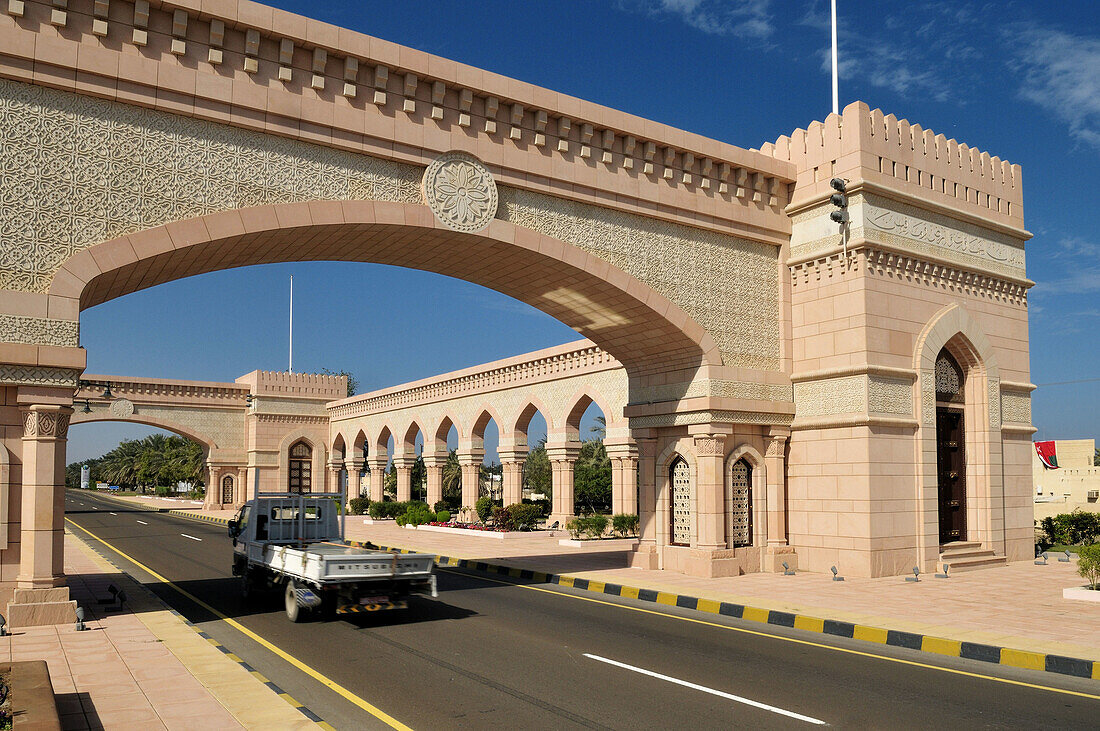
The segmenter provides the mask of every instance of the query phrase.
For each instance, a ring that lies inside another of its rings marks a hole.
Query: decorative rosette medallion
[[[454,230],[464,232],[474,232],[486,228],[495,216],[498,204],[498,193],[492,175],[477,158],[462,152],[449,152],[440,156],[427,167],[422,182],[422,192],[426,203],[440,222]]]
[[[109,408],[111,415],[118,418],[127,418],[131,416],[135,413],[135,408],[133,403],[127,399],[121,398],[112,402]]]

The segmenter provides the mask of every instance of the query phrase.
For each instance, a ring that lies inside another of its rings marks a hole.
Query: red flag
[[[1036,451],[1043,464],[1046,469],[1059,469],[1056,453],[1056,441],[1034,442]]]

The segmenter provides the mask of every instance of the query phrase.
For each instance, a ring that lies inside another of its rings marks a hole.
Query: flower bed
[[[508,531],[495,529],[488,526],[469,524],[432,522],[418,526],[417,530],[422,530],[459,535],[470,536],[500,540],[506,540],[520,538],[526,535],[533,535],[533,532]]]

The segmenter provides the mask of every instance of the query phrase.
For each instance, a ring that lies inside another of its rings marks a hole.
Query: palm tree
[[[590,433],[594,434],[596,440],[602,441],[606,436],[606,420],[604,416],[600,415],[595,417],[593,426],[590,427]]]

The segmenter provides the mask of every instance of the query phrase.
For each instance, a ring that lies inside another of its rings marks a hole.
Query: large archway
[[[494,220],[480,233],[462,233],[443,226],[426,206],[378,201],[314,201],[226,211],[176,222],[97,244],[68,258],[54,276],[48,296],[73,304],[78,311],[135,291],[192,275],[249,265],[293,261],[345,260],[396,265],[453,276],[501,292],[535,307],[580,332],[617,358],[632,375],[695,369],[705,365],[721,365],[721,356],[711,336],[668,298],[609,263],[575,247],[505,221]]]

